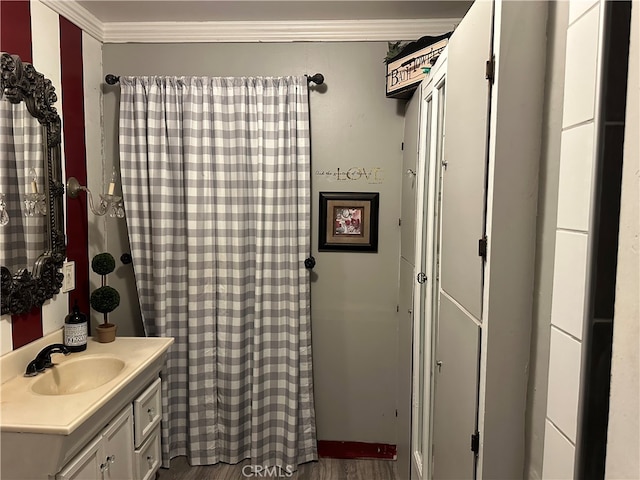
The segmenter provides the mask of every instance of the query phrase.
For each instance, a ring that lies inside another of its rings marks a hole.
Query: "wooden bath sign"
[[[409,44],[396,56],[387,61],[386,69],[386,96],[389,98],[410,98],[422,79],[426,77],[428,73],[423,70],[423,67],[431,67],[437,58],[444,49],[452,32],[436,37],[423,37],[417,41]]]

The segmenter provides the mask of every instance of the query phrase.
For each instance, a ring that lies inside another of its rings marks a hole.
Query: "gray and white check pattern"
[[[0,101],[0,159],[0,193],[4,194],[10,223],[0,227],[0,264],[8,268],[14,274],[26,267],[32,272],[39,256],[48,249],[47,216],[26,216],[25,194],[31,193],[31,179],[28,174],[34,168],[37,178],[38,193],[45,193],[45,164],[43,140],[44,128],[28,111],[24,102],[13,104],[3,97]]]
[[[303,263],[310,250],[310,137],[306,77],[261,78],[145,77],[121,77],[119,136],[123,190],[137,286],[147,335],[175,337],[163,376],[163,465],[174,456],[187,455],[192,465],[236,463],[246,458],[263,465],[295,465],[317,458],[312,378],[310,324],[310,279]]]

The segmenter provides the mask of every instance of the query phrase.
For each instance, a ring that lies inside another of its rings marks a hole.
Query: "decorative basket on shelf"
[[[120,302],[120,296],[117,290],[110,286],[106,285],[106,276],[115,270],[115,258],[110,254],[105,252],[95,255],[92,261],[91,266],[93,271],[102,276],[102,286],[93,291],[90,298],[90,304],[93,309],[103,314],[104,322],[96,326],[96,341],[104,343],[114,342],[117,329],[116,325],[108,321],[108,314],[117,308]]]

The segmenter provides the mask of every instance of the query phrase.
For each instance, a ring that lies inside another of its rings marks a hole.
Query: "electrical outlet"
[[[63,283],[61,291],[65,293],[75,289],[75,262],[69,261],[63,264],[62,272],[64,276]]]

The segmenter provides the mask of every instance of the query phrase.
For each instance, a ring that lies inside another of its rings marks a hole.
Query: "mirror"
[[[61,171],[61,123],[54,104],[57,98],[53,84],[28,63],[24,62],[16,55],[0,52],[0,202],[4,203],[5,214],[0,216],[0,248],[1,314],[19,315],[41,305],[60,291],[64,275],[59,272],[66,256],[62,197],[64,190]]]

